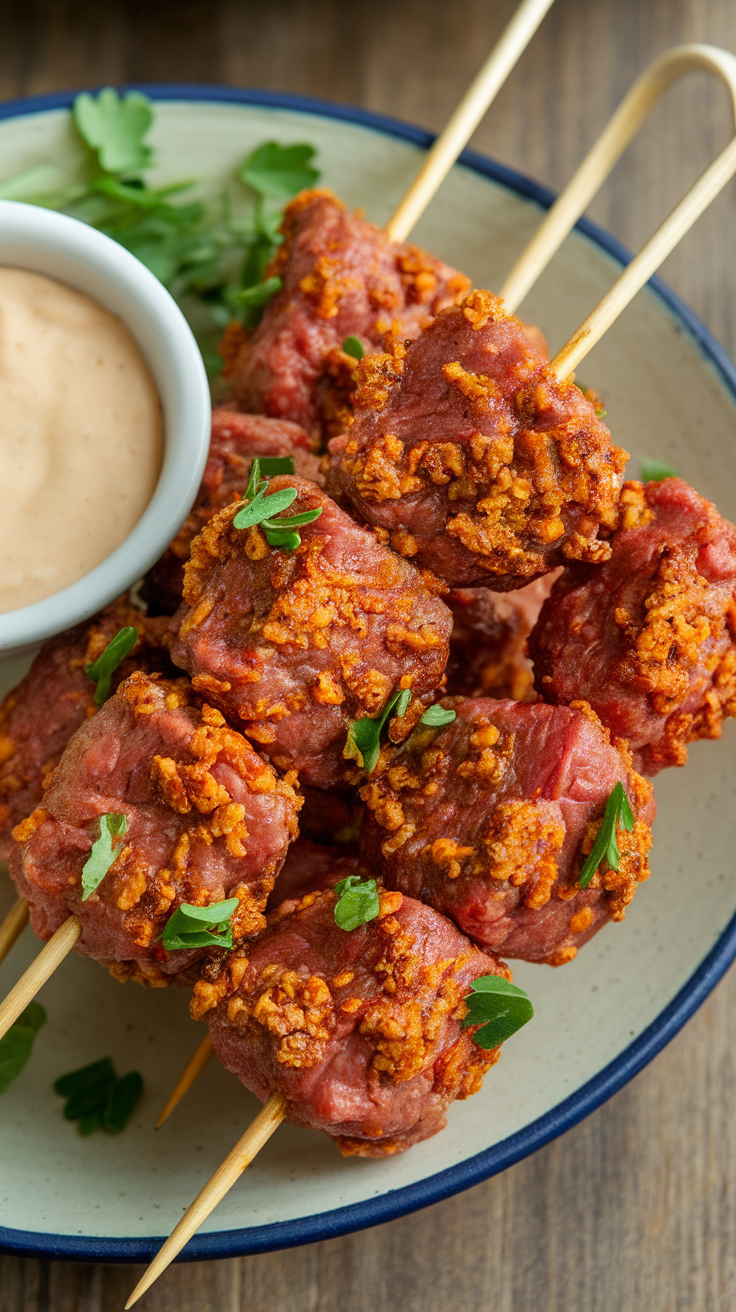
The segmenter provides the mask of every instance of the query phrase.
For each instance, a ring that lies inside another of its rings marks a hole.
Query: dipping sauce
[[[153,378],[136,342],[122,321],[94,300],[48,277],[16,268],[0,267],[0,613],[39,601],[81,578],[113,552],[133,529],[154,494],[162,463],[165,434],[160,400]]]

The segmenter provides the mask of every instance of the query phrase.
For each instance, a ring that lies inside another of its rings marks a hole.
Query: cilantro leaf
[[[338,896],[334,911],[334,918],[337,925],[346,932],[350,932],[376,918],[380,910],[377,884],[375,879],[362,880],[359,875],[349,875],[334,886],[334,891]]]
[[[198,906],[182,903],[168,919],[163,931],[162,943],[166,951],[208,946],[233,948],[233,936],[231,918],[240,903],[237,897],[204,906]]]
[[[30,1056],[36,1034],[47,1019],[45,1009],[38,1003],[32,1000],[0,1040],[0,1092],[4,1092],[22,1071]]]
[[[678,471],[666,463],[654,458],[642,457],[640,462],[641,466],[641,478],[643,482],[658,482],[670,477],[680,477]]]
[[[387,702],[382,712],[376,717],[363,717],[350,722],[343,756],[347,759],[355,759],[367,774],[371,774],[379,760],[381,734],[389,717],[400,717],[404,715],[411,699],[411,689],[405,689],[394,694]]]
[[[438,704],[428,707],[419,720],[421,724],[430,727],[440,727],[453,722],[456,717],[456,711],[447,709]]]
[[[266,497],[268,479],[260,479],[262,461],[256,457],[252,463],[244,498],[244,506],[233,518],[233,527],[240,529],[261,525],[269,545],[293,552],[302,542],[298,532],[292,531],[297,527],[314,521],[323,513],[321,508],[274,520],[272,516],[289,507],[298,495],[295,488],[282,489]]]
[[[350,334],[344,341],[342,345],[343,352],[351,356],[357,360],[363,359],[365,355],[364,349],[360,339]]]
[[[86,1136],[102,1126],[114,1134],[124,1129],[143,1090],[143,1080],[138,1072],[132,1071],[118,1079],[111,1058],[104,1058],[60,1077],[53,1086],[56,1093],[65,1099],[63,1114],[65,1119],[79,1122],[78,1128],[81,1135]]]
[[[282,146],[275,142],[267,142],[255,149],[242,165],[239,175],[242,181],[252,188],[261,197],[289,200],[302,190],[313,186],[319,177],[319,171],[310,164],[316,153],[314,147],[307,144],[297,144],[289,146]]]
[[[105,1107],[102,1118],[102,1126],[111,1133],[119,1133],[124,1129],[143,1091],[143,1081],[139,1072],[133,1071],[116,1080],[109,1090]]]
[[[490,975],[477,978],[470,986],[472,991],[465,999],[469,1011],[462,1023],[463,1028],[480,1025],[480,1029],[472,1036],[475,1043],[480,1047],[487,1050],[495,1048],[504,1042],[533,1017],[534,1011],[531,1001],[523,990],[500,976]]]
[[[100,832],[99,836],[93,844],[90,854],[82,870],[82,901],[86,901],[99,885],[115,861],[119,853],[119,845],[113,848],[113,839],[121,837],[125,834],[127,827],[127,818],[125,814],[105,813],[100,818],[99,824]]]
[[[244,324],[248,329],[256,327],[265,306],[282,287],[282,279],[277,276],[273,276],[255,285],[243,288],[234,294],[234,300],[241,307],[243,312],[242,316]]]
[[[605,858],[612,869],[618,870],[620,857],[617,841],[617,825],[630,832],[634,827],[634,817],[623,785],[619,780],[614,787],[607,801],[602,821],[591,851],[580,872],[579,887],[584,889],[589,885],[601,862]]]
[[[142,141],[153,121],[153,111],[149,98],[137,91],[130,91],[122,98],[114,88],[106,87],[95,97],[86,92],[76,96],[73,107],[74,123],[86,144],[96,153],[101,170],[111,174],[129,174],[144,168],[151,162],[152,150]]]
[[[138,639],[138,630],[133,626],[125,626],[113,637],[96,661],[85,666],[85,673],[89,679],[98,681],[93,698],[97,705],[103,705],[110,694],[112,674],[132,650]]]
[[[267,476],[271,476],[279,474],[294,474],[295,470],[294,465],[294,460],[292,456],[284,456],[280,457],[258,457],[260,468],[262,473]]]

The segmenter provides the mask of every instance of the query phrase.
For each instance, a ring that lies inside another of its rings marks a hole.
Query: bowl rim
[[[334,1238],[397,1218],[443,1200],[499,1173],[570,1129],[618,1091],[668,1044],[706,999],[736,957],[736,912],[713,946],[677,994],[641,1034],[615,1058],[567,1098],[516,1133],[459,1164],[432,1174],[417,1182],[367,1200],[288,1221],[196,1235],[176,1260],[185,1262],[261,1253]],[[140,83],[118,85],[119,91],[139,90],[155,101],[215,102],[283,109],[347,122],[427,148],[434,142],[435,134],[395,118],[356,107],[285,93],[204,84]],[[64,1235],[0,1227],[0,1253],[61,1260],[130,1263],[149,1262],[166,1236],[121,1238]],[[736,402],[736,365],[692,309],[656,275],[647,285],[685,329]],[[547,209],[553,203],[556,192],[479,152],[465,149],[457,162]],[[70,107],[77,90],[13,100],[0,105],[0,120]],[[583,218],[574,226],[623,266],[632,258],[629,249],[597,224]]]

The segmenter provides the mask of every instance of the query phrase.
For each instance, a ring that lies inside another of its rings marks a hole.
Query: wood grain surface
[[[732,971],[680,1036],[633,1082],[583,1124],[506,1173],[431,1209],[367,1232],[283,1253],[174,1267],[140,1304],[144,1312],[412,1312],[700,1312],[736,1308],[736,976]],[[505,0],[0,0],[0,97],[15,97],[72,87],[130,81],[196,81],[258,86],[359,104],[439,129],[514,8]],[[564,182],[634,77],[655,54],[680,41],[707,41],[736,50],[736,0],[559,0],[479,130],[474,145],[556,187]],[[640,244],[728,136],[727,93],[700,75],[681,85],[659,109],[590,213],[632,247]],[[736,183],[731,184],[664,267],[663,273],[736,357]],[[142,1268],[91,1266],[1,1258],[0,1312],[110,1312],[120,1309]]]

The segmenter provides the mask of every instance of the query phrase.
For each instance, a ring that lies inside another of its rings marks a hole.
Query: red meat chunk
[[[573,383],[562,384],[530,345],[519,320],[507,315],[500,300],[487,291],[474,291],[463,304],[443,311],[416,341],[360,362],[353,428],[332,441],[328,489],[340,502],[348,504],[365,520],[390,534],[391,546],[455,587],[485,585],[501,592],[520,587],[568,560],[602,561],[611,550],[597,535],[615,528],[626,453],[611,443],[611,436],[590,402]]]
[[[470,279],[413,245],[392,243],[382,229],[349,212],[328,189],[302,192],[285,210],[282,231],[285,239],[268,274],[281,277],[283,287],[269,303],[255,332],[242,341],[227,369],[236,401],[245,409],[296,422],[313,434],[340,432],[344,426],[355,360],[340,349],[348,336],[358,337],[367,353],[381,349],[384,334],[391,329],[402,339],[415,337],[440,309],[457,301],[470,290]],[[234,349],[226,342],[225,355]]]
[[[485,1071],[498,1059],[499,1049],[485,1051],[472,1042],[472,1030],[460,1029],[470,982],[489,973],[510,977],[507,968],[493,956],[479,951],[444,917],[399,893],[380,892],[380,917],[349,933],[339,929],[334,920],[335,894],[322,891],[276,913],[267,932],[246,953],[230,956],[215,977],[195,985],[192,1014],[207,1021],[215,1050],[222,1064],[263,1101],[277,1091],[286,1098],[291,1123],[324,1131],[336,1141],[343,1155],[378,1157],[398,1152],[444,1128],[448,1103],[478,1091]]]
[[[522,588],[506,593],[497,593],[487,589],[453,589],[445,599],[453,614],[453,629],[450,641],[450,655],[446,672],[448,695],[487,696],[524,701],[535,699],[532,665],[525,653],[526,640],[560,571],[555,571]]]
[[[17,827],[9,868],[19,893],[30,901],[32,927],[45,940],[73,913],[80,918],[83,930],[76,949],[108,965],[116,976],[159,985],[201,956],[204,949],[165,950],[158,940],[169,917],[182,902],[203,906],[237,895],[240,903],[232,922],[236,939],[250,936],[265,927],[263,911],[291,839],[296,837],[299,802],[289,782],[281,779],[212,707],[193,705],[185,680],[158,682],[139,672],[125,681],[97,715],[78,730],[67,747],[40,808]],[[122,813],[128,820],[117,858],[95,891],[82,901],[81,872],[99,832],[99,816]]]
[[[725,716],[736,716],[736,527],[721,517],[715,507],[677,477],[655,483],[626,485],[623,498],[625,514],[623,523],[611,540],[611,558],[599,567],[576,565],[568,568],[556,584],[530,639],[536,686],[545,700],[563,703],[586,699],[612,733],[628,741],[638,769],[652,776],[665,766],[686,764],[688,743],[696,739],[720,737]]]
[[[639,882],[648,877],[647,855],[655,809],[651,785],[634,772],[625,744],[612,745],[608,733],[584,704],[577,709],[486,699],[444,699],[442,705],[456,711],[456,720],[438,731],[420,725],[401,747],[385,750],[374,775],[360,792],[367,806],[362,832],[361,858],[368,867],[381,873],[385,883],[451,916],[468,936],[503,955],[559,965],[575,956],[578,947],[609,919],[621,920]],[[603,862],[585,890],[578,888],[581,867],[598,831],[607,799],[617,781],[624,782],[636,821],[633,832],[619,831],[620,867],[617,872]]]
[[[303,542],[294,552],[269,547],[261,528],[234,529],[235,507],[227,507],[211,520],[195,541],[186,574],[185,601],[176,618],[171,658],[192,676],[193,685],[256,742],[279,769],[296,769],[303,784],[327,789],[343,781],[348,766],[342,755],[350,719],[379,713],[395,689],[411,688],[413,699],[403,719],[391,721],[392,734],[407,733],[443,680],[452,618],[437,594],[436,580],[422,574],[360,527],[313,484],[288,475],[272,479],[269,492],[293,486],[299,494],[287,514],[321,508],[321,517],[299,529]]]
[[[200,488],[192,510],[172,544],[146,576],[142,592],[151,610],[164,614],[172,615],[182,600],[184,566],[189,556],[191,542],[210,518],[225,505],[242,498],[246,488],[252,462],[255,457],[292,456],[296,474],[322,483],[318,460],[310,451],[307,433],[295,424],[217,407],[213,412],[209,455]]]
[[[167,620],[149,618],[119,599],[94,617],[45,643],[24,679],[6,695],[0,706],[0,859],[8,859],[12,845],[11,830],[38,806],[59,760],[73,733],[99,709],[94,700],[96,684],[85,675],[85,666],[95,661],[121,627],[135,627],[139,636],[135,648],[112,675],[112,691],[136,669],[166,674],[175,673],[168,656]]]

